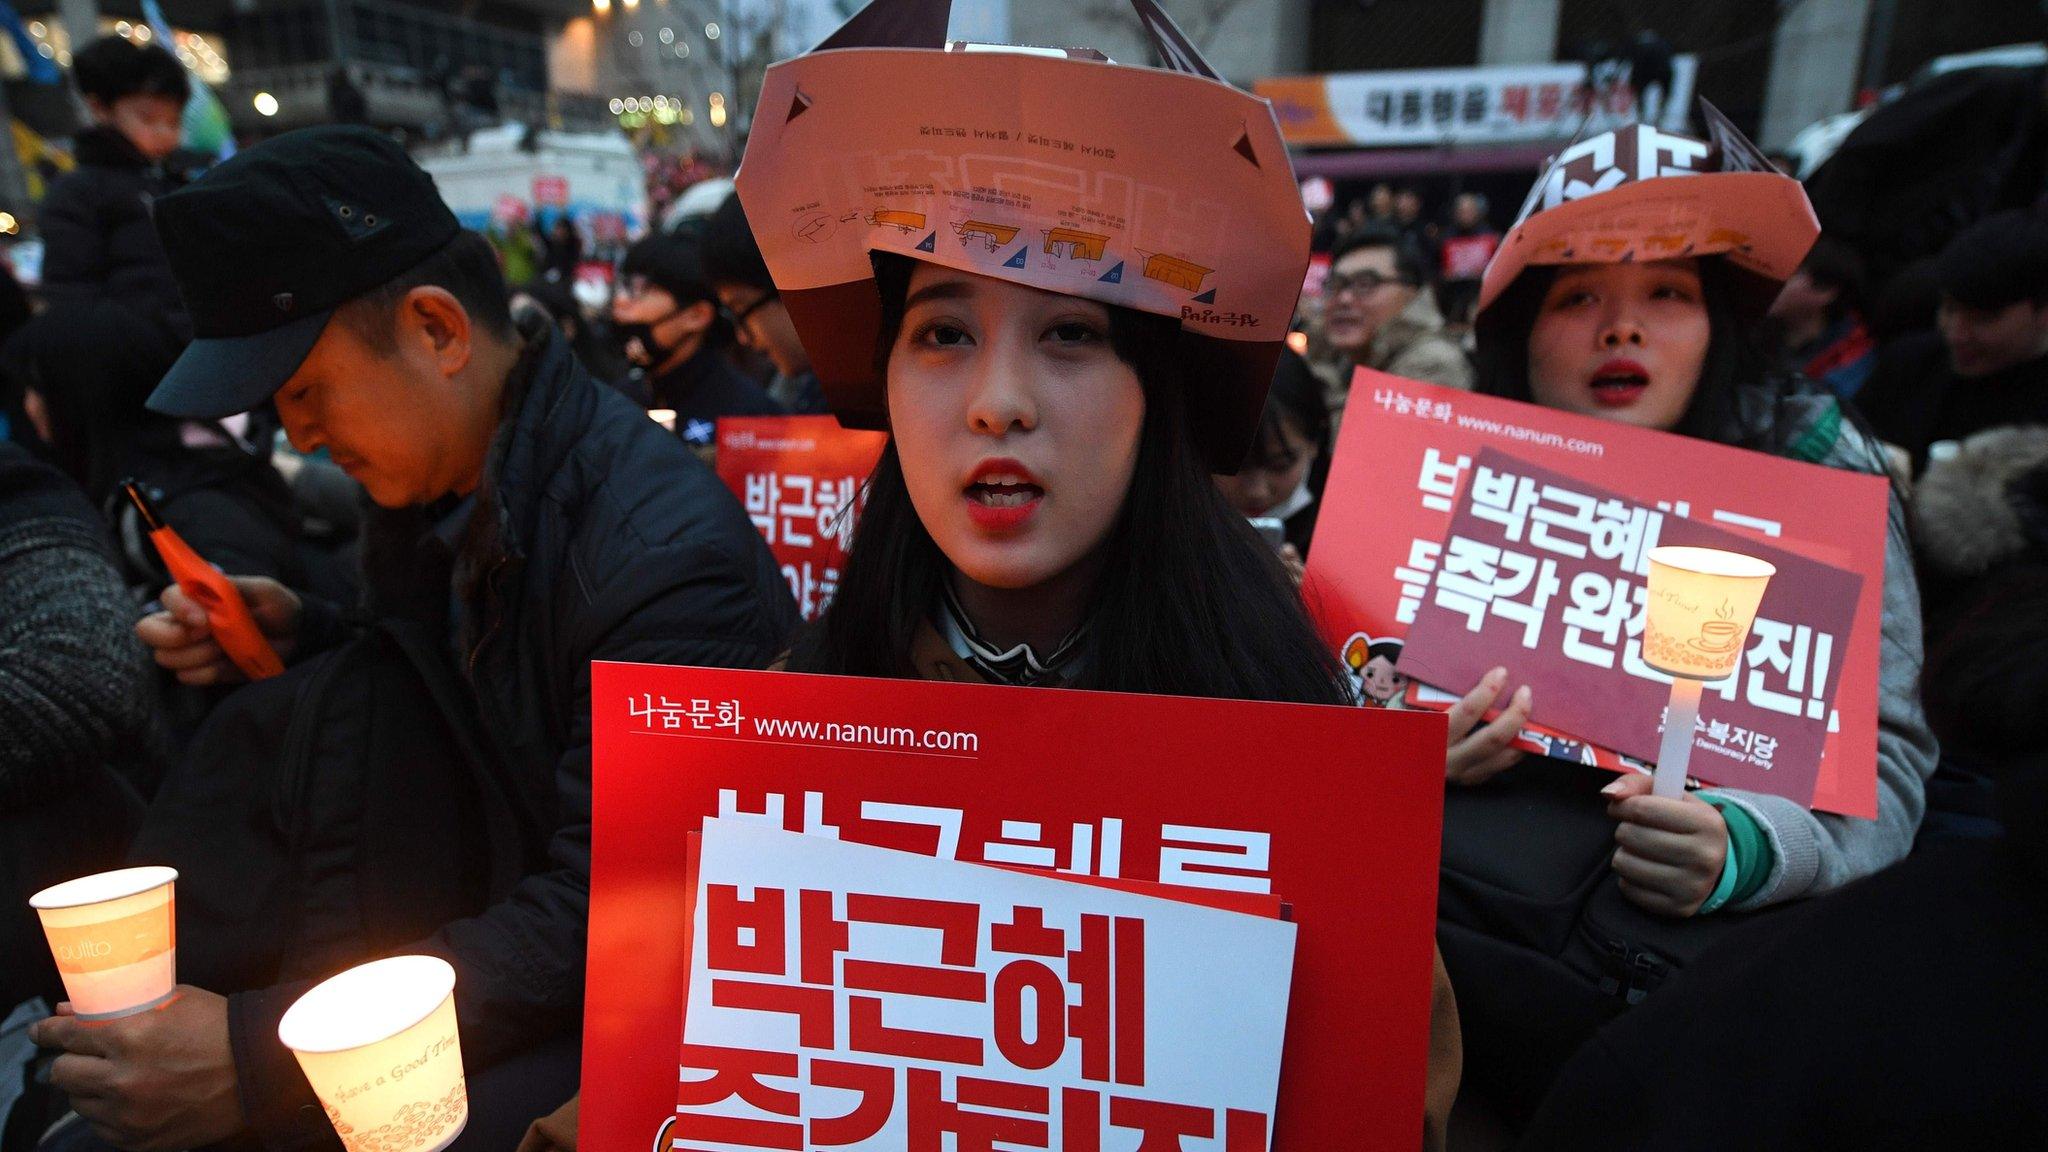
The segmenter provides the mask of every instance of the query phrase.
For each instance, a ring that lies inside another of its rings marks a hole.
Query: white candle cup
[[[459,1136],[467,1122],[467,1098],[453,998],[455,971],[442,959],[426,956],[400,956],[360,965],[320,983],[295,1002],[280,1021],[278,1036],[294,1053],[348,1152],[440,1152]]]
[[[1693,745],[1693,732],[1704,683],[1725,678],[1738,670],[1759,606],[1776,567],[1760,559],[1728,551],[1667,545],[1650,550],[1645,625],[1642,648],[1644,663],[1674,678],[1653,783],[1654,795],[1670,797],[1682,796]]]
[[[1740,661],[1759,606],[1776,567],[1763,560],[1736,553],[1704,548],[1666,546],[1650,550],[1643,658],[1652,667],[1669,675],[1705,681],[1720,680],[1734,672]]]
[[[102,1020],[135,1014],[155,1007],[171,999],[176,984],[174,886],[178,873],[170,867],[137,867],[90,875],[44,889],[29,899],[41,920],[73,1010],[81,1019]]]

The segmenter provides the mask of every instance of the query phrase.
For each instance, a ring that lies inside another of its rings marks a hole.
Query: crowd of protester
[[[1852,820],[1757,794],[1707,789],[1679,799],[1511,746],[1536,701],[1490,674],[1452,710],[1426,1144],[1547,1148],[1965,1147],[2047,1119],[2047,794],[2032,727],[2048,689],[2048,201],[1963,214],[1911,262],[1827,232],[1766,295],[1720,259],[1533,266],[1490,285],[1507,223],[1472,192],[1429,220],[1416,189],[1378,185],[1317,222],[1328,275],[1306,300],[1255,423],[1236,428],[1177,388],[1202,371],[1167,319],[889,255],[875,258],[882,329],[868,335],[892,423],[838,593],[821,622],[800,629],[786,583],[743,510],[710,469],[720,417],[832,412],[806,349],[820,347],[815,315],[792,315],[738,197],[633,242],[600,306],[576,289],[587,254],[572,227],[490,237],[463,230],[402,148],[358,125],[308,129],[261,144],[189,182],[167,173],[187,80],[168,53],[110,37],[78,52],[73,74],[94,121],[40,212],[48,253],[36,291],[0,282],[0,1151],[331,1147],[326,1118],[275,1032],[281,1011],[320,974],[289,958],[305,923],[252,912],[237,850],[281,851],[252,759],[279,754],[282,719],[387,708],[431,750],[472,749],[489,785],[446,801],[465,830],[447,869],[408,868],[403,903],[437,919],[365,918],[335,930],[327,955],[367,957],[402,945],[455,963],[472,1118],[458,1149],[573,1149],[591,837],[590,661],[614,660],[1328,703],[1353,699],[1298,596],[1354,369],[1378,371],[1890,479],[1875,820]],[[169,841],[210,843],[224,892],[195,872],[178,894],[234,939],[236,956],[181,955],[181,996],[157,1012],[91,1029],[69,1016],[26,895]],[[1616,908],[1690,962],[1625,998],[1532,975],[1518,931],[1548,915],[1554,886],[1611,885]],[[981,547],[958,497],[959,480],[994,433],[1034,436],[1047,475],[1078,483],[1043,547],[1021,559]],[[230,576],[292,675],[247,687],[196,604],[166,574],[122,485],[134,479],[194,548]],[[355,697],[363,678],[315,681],[296,669],[348,659],[439,690]],[[1587,365],[1623,347],[1642,364],[1641,399],[1617,407]],[[294,827],[360,816],[325,796]]]

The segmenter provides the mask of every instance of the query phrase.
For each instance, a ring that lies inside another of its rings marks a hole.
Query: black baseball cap
[[[266,402],[300,367],[337,307],[400,276],[446,246],[462,229],[427,175],[390,136],[360,126],[321,126],[286,133],[238,154],[188,186],[155,201],[154,220],[193,324],[195,337],[150,397],[149,408],[174,417],[214,418],[248,410]]]
[[[686,226],[672,234],[652,233],[636,242],[627,250],[620,269],[622,277],[643,276],[651,283],[670,293],[680,306],[714,298],[702,258],[702,242],[696,232]]]
[[[2018,302],[2048,300],[2048,223],[2029,211],[2014,209],[1988,215],[1955,235],[1935,259],[1936,278],[1943,294],[1968,308],[2002,309]]]

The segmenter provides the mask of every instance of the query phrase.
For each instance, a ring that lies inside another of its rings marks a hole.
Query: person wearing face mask
[[[1819,231],[1800,185],[1776,172],[1734,128],[1703,102],[1711,139],[1701,142],[1636,124],[1585,141],[1559,155],[1486,273],[1477,320],[1479,391],[1578,414],[1873,475],[1886,470],[1880,447],[1821,385],[1771,371],[1753,339],[1768,307]],[[1530,688],[1504,696],[1505,669],[1492,671],[1451,713],[1445,843],[1446,889],[1454,888],[1450,862],[1485,857],[1485,841],[1518,836],[1523,861],[1572,859],[1583,848],[1596,867],[1609,863],[1624,901],[1665,921],[1760,909],[1832,891],[1901,860],[1913,846],[1938,752],[1915,693],[1921,662],[1919,600],[1901,501],[1891,499],[1883,592],[1876,819],[1815,812],[1782,797],[1713,787],[1674,798],[1653,796],[1648,775],[1621,776],[1522,753],[1510,743],[1533,707]],[[1511,1112],[1530,1107],[1557,1063],[1589,1029],[1537,1034],[1527,1004],[1509,993],[1477,1009],[1485,1041],[1474,1041],[1476,1077],[1509,1098]],[[1445,935],[1445,954],[1460,987],[1486,988],[1484,975],[1461,970],[1461,950]],[[1679,233],[1691,256],[1642,258]],[[1655,204],[1657,223],[1632,232],[1630,209]],[[1467,920],[1475,957],[1494,929]],[[1600,262],[1563,257],[1598,252]]]
[[[674,233],[649,235],[628,249],[611,309],[613,330],[627,359],[636,366],[621,386],[647,408],[673,410],[676,434],[702,456],[715,448],[715,422],[719,417],[777,415],[782,411],[760,386],[739,370],[724,354],[731,330],[704,274],[698,236],[686,227]]]
[[[94,123],[77,137],[78,167],[52,183],[39,212],[45,246],[41,288],[47,300],[90,304],[109,298],[181,340],[191,338],[190,324],[162,245],[151,223],[151,202],[178,186],[161,165],[179,147],[182,112],[189,95],[189,82],[181,63],[161,46],[135,44],[110,34],[76,53],[71,71]]]
[[[1214,482],[1232,508],[1250,520],[1272,520],[1281,522],[1284,534],[1278,550],[1297,582],[1308,552],[1328,468],[1331,423],[1319,383],[1304,359],[1289,350],[1281,352],[1251,451],[1234,474],[1217,473]]]
[[[1325,336],[1339,359],[1332,367],[1340,375],[1339,392],[1347,391],[1353,367],[1363,367],[1458,389],[1471,388],[1472,366],[1462,350],[1444,335],[1444,317],[1429,286],[1428,263],[1416,243],[1393,226],[1371,222],[1339,243],[1333,252],[1330,273],[1323,283]]]

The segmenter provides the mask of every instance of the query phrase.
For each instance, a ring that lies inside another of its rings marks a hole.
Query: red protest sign
[[[815,619],[829,603],[845,565],[865,481],[887,444],[887,433],[844,429],[832,416],[732,417],[718,420],[716,466],[721,479],[741,502],[778,562],[805,621]]]
[[[1709,524],[1681,519],[1490,447],[1479,452],[1409,635],[1402,665],[1412,677],[1432,684],[1471,685],[1496,665],[1510,669],[1510,689],[1528,682],[1543,702],[1545,722],[1642,760],[1655,759],[1670,679],[1643,662],[1642,645],[1649,551],[1662,543],[1743,552],[1776,565],[1742,664],[1731,677],[1707,685],[1698,720],[1693,774],[1709,782],[1811,802],[1839,678],[1834,653],[1847,648],[1861,577]],[[1733,635],[1719,651],[1733,653]]]
[[[533,179],[531,189],[533,203],[540,206],[563,208],[569,201],[569,182],[566,176],[538,176]]]
[[[1493,233],[1480,233],[1473,235],[1448,237],[1442,242],[1440,275],[1447,280],[1476,280],[1481,278],[1495,251],[1499,248],[1501,237]]]
[[[1422,1125],[1444,736],[1442,718],[1325,707],[599,663],[593,667],[594,825],[581,1133],[591,1148],[643,1148],[676,1113],[687,977],[690,876],[685,838],[713,816],[763,815],[782,829],[948,859],[1285,898],[1298,928],[1273,1147],[1285,1150],[1411,1148]]]
[[[1367,695],[1398,699],[1404,684],[1386,658],[1409,664],[1401,649],[1435,579],[1457,502],[1481,452],[1496,447],[1591,489],[1621,494],[1632,507],[1664,513],[1666,542],[1679,542],[1673,525],[1688,519],[1735,533],[1748,546],[1772,547],[1847,570],[1860,578],[1846,644],[1832,654],[1838,680],[1831,699],[1838,724],[1829,734],[1812,797],[1813,807],[1871,819],[1876,814],[1877,692],[1888,487],[1883,479],[1360,370],[1354,378],[1308,567],[1307,596],[1326,639],[1341,653]],[[1553,715],[1569,693],[1536,684],[1533,724],[1523,732],[1522,747],[1619,770],[1629,767],[1614,750],[1592,744]],[[1790,660],[1785,640],[1759,629],[1752,634],[1744,668]],[[1602,517],[1596,504],[1585,524],[1611,538],[1627,523]],[[1559,615],[1572,600],[1566,585],[1550,606]],[[1715,756],[1698,756],[1693,763],[1704,775]],[[1545,642],[1563,645],[1563,628],[1555,627]],[[1469,682],[1436,685],[1462,692]]]

